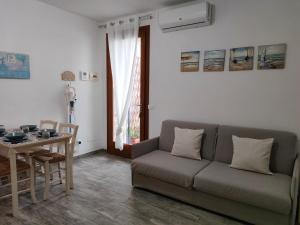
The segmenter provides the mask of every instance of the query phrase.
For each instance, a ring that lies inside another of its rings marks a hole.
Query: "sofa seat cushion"
[[[281,214],[288,215],[291,209],[291,199],[290,195],[291,177],[281,174],[266,175],[248,171],[246,171],[230,168],[228,164],[219,162],[213,162],[195,176],[193,188],[197,190],[216,196],[261,208],[273,211]]]
[[[196,160],[179,157],[171,155],[169,152],[157,150],[149,153],[133,160],[132,163],[132,171],[139,174],[160,180],[169,183],[177,185],[183,187],[188,188],[192,188],[194,177],[199,171],[207,166],[211,162],[207,160]]]

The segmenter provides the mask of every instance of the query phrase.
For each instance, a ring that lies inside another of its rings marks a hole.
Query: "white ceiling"
[[[85,16],[94,20],[98,22],[105,22],[111,19],[128,15],[138,14],[158,9],[165,6],[186,2],[191,0],[38,0],[46,3],[68,11]]]

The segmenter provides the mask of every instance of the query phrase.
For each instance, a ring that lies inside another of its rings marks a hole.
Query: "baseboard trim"
[[[93,151],[83,154],[75,156],[74,157],[75,161],[77,159],[88,157],[92,155],[94,155],[102,152],[106,152],[106,149],[99,149],[94,151]]]

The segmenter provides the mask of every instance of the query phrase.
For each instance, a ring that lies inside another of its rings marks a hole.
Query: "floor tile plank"
[[[31,204],[29,193],[20,197],[20,218],[14,218],[10,216],[11,201],[9,199],[0,201],[0,225],[83,225],[187,225],[243,225],[243,223],[180,202],[154,193],[139,189],[133,189],[131,185],[130,160],[121,158],[103,153],[99,153],[94,155],[79,159],[75,161],[74,172],[74,176],[75,188],[70,196],[65,196],[63,185],[52,185],[50,191],[50,197],[48,201],[43,201],[43,180],[38,178],[37,185],[37,192],[38,204]]]

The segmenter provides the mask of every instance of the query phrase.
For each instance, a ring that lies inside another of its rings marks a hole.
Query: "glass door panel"
[[[137,49],[136,56],[133,69],[134,73],[133,75],[134,77],[133,92],[131,98],[131,103],[129,109],[127,113],[128,117],[124,124],[124,128],[126,131],[123,136],[124,143],[131,145],[140,142],[140,124],[141,102],[141,38],[138,38]],[[116,122],[116,116],[114,113],[114,123],[113,127],[114,129],[114,133],[113,137],[115,142]]]
[[[123,152],[115,148],[116,117],[114,113],[113,92],[113,83],[110,59],[108,39],[108,34],[106,38],[107,85],[107,149],[108,153],[128,158],[131,158],[131,145],[147,139],[148,135],[149,113],[148,109],[149,99],[149,60],[150,38],[150,26],[144,26],[139,28],[139,35],[137,51],[137,55],[134,68],[134,80],[132,100],[128,112],[128,118],[124,125],[124,130],[125,130],[123,138],[125,144],[124,145]]]

